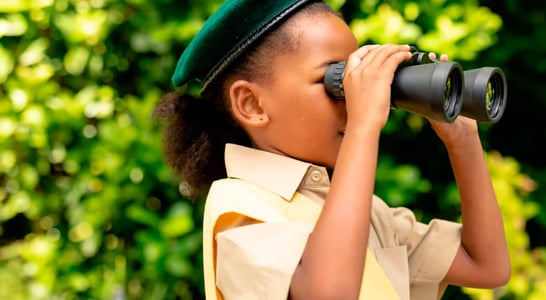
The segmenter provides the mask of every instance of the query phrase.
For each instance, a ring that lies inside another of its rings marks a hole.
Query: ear
[[[232,111],[236,119],[244,126],[257,127],[261,127],[267,124],[269,120],[268,115],[266,114],[259,97],[260,93],[259,85],[243,80],[236,80],[231,86],[229,91]]]

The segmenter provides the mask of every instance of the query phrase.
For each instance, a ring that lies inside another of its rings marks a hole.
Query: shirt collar
[[[290,201],[302,183],[306,185],[309,180],[329,184],[329,180],[325,168],[315,166],[309,163],[288,157],[265,151],[233,144],[226,144],[225,153],[225,159],[227,176],[231,178],[237,178],[250,181],[262,186],[270,190],[284,198],[285,200]]]

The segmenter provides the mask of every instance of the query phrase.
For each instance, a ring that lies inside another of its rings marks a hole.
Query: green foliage
[[[203,297],[201,255],[201,224],[202,202],[192,203],[178,192],[178,179],[173,177],[162,161],[159,124],[150,117],[154,105],[164,92],[171,90],[170,76],[180,52],[222,0],[157,1],[81,0],[0,1],[0,299],[199,299]],[[343,12],[361,42],[416,44],[420,49],[450,54],[451,59],[472,60],[497,42],[511,43],[498,37],[502,22],[499,15],[473,1],[383,1],[331,0],[332,5]],[[395,109],[385,129],[377,179],[377,193],[393,204],[410,206],[423,220],[435,216],[455,219],[459,217],[458,199],[442,145],[434,139],[424,118]],[[513,278],[507,286],[494,292],[496,298],[515,299],[538,297],[545,289],[546,254],[543,247],[533,245],[534,236],[527,235],[526,226],[529,219],[546,220],[546,210],[539,210],[541,203],[534,199],[543,193],[544,174],[509,157],[503,157],[491,151],[489,161],[503,214],[513,261]],[[501,64],[526,47],[525,37],[517,37],[521,44],[491,54],[493,64]],[[459,297],[464,293],[476,299],[493,299],[491,291],[465,289],[454,293]],[[491,126],[482,125],[484,137],[489,137]],[[538,26],[540,18],[531,18],[530,22]],[[531,174],[535,181],[524,175],[520,168]],[[519,12],[516,5],[504,10]],[[544,63],[532,66],[543,71]],[[530,38],[542,38],[538,33]]]
[[[159,16],[161,5],[136,2],[98,1],[13,1],[0,3],[2,44],[0,54],[0,112],[0,229],[2,248],[0,254],[0,299],[98,298],[124,297],[131,299],[191,298],[202,294],[200,258],[200,206],[183,199],[176,190],[176,183],[162,161],[159,126],[149,115],[163,91],[155,85],[169,86],[169,72],[164,70],[172,66],[177,57],[169,54],[174,42],[180,43],[190,39],[212,7],[199,7],[187,12],[194,15],[185,26],[178,26]],[[183,9],[179,8],[173,11],[173,16]]]
[[[503,149],[503,153],[515,157],[522,165],[522,169],[538,182],[536,191],[531,194],[530,198],[540,206],[538,214],[529,221],[529,230],[532,236],[531,245],[537,245],[546,246],[546,200],[546,161],[544,157],[544,148],[539,141],[543,141],[546,136],[546,128],[543,121],[543,115],[546,108],[546,98],[541,87],[546,69],[546,32],[542,29],[546,24],[545,12],[546,8],[546,2],[535,2],[524,5],[515,1],[492,1],[488,0],[484,2],[493,9],[502,13],[502,17],[509,26],[505,26],[499,35],[498,43],[495,47],[480,54],[479,60],[485,63],[502,66],[509,70],[508,75],[510,91],[510,108],[505,116],[503,122],[492,128],[490,142],[492,146]]]
[[[540,248],[530,249],[529,238],[525,231],[525,225],[527,220],[537,215],[539,207],[537,203],[523,201],[537,186],[528,176],[521,173],[519,165],[514,159],[503,158],[497,153],[492,153],[489,157],[488,162],[500,207],[504,218],[505,230],[509,247],[512,266],[512,277],[508,284],[504,287],[494,291],[465,288],[464,291],[475,299],[537,299],[542,299],[546,291],[546,248]]]
[[[416,45],[421,50],[447,54],[453,60],[459,59],[468,60],[474,59],[477,53],[494,44],[496,38],[495,33],[501,28],[502,20],[498,15],[491,12],[487,7],[479,6],[475,0],[455,1],[372,1],[360,1],[360,11],[352,17],[351,26],[355,34],[361,43],[404,43]]]

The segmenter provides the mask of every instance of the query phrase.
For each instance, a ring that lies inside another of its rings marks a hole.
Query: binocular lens
[[[452,94],[451,82],[451,78],[450,76],[447,80],[445,88],[444,99],[444,110],[449,111],[450,102],[449,99],[451,98]]]
[[[486,90],[486,99],[485,99],[487,111],[490,113],[492,109],[493,105],[492,104],[494,100],[495,89],[492,87],[491,82],[488,82]]]
[[[493,118],[497,115],[499,111],[501,106],[503,105],[503,101],[504,95],[502,94],[503,90],[503,81],[499,74],[493,74],[491,81],[487,83],[486,100],[485,98],[486,104],[486,108],[488,115],[493,117]]]
[[[493,67],[484,67],[478,69],[470,70],[464,72],[465,80],[464,103],[461,110],[461,114],[483,122],[497,122],[502,116],[504,112],[507,88],[505,76],[501,69]]]
[[[447,80],[445,84],[444,102],[444,106],[443,108],[444,112],[443,116],[449,116],[447,119],[455,118],[458,114],[460,109],[460,100],[458,94],[462,85],[460,78],[456,76],[460,73],[451,72],[448,76]],[[455,85],[456,87],[452,86]]]

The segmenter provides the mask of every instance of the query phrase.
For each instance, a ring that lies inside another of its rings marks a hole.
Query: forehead
[[[358,46],[356,39],[347,24],[338,16],[332,13],[324,12],[310,14],[298,14],[293,17],[288,25],[290,31],[298,41],[298,47],[299,53],[309,57],[318,56],[325,56],[333,60],[346,60],[350,53],[356,50]]]

